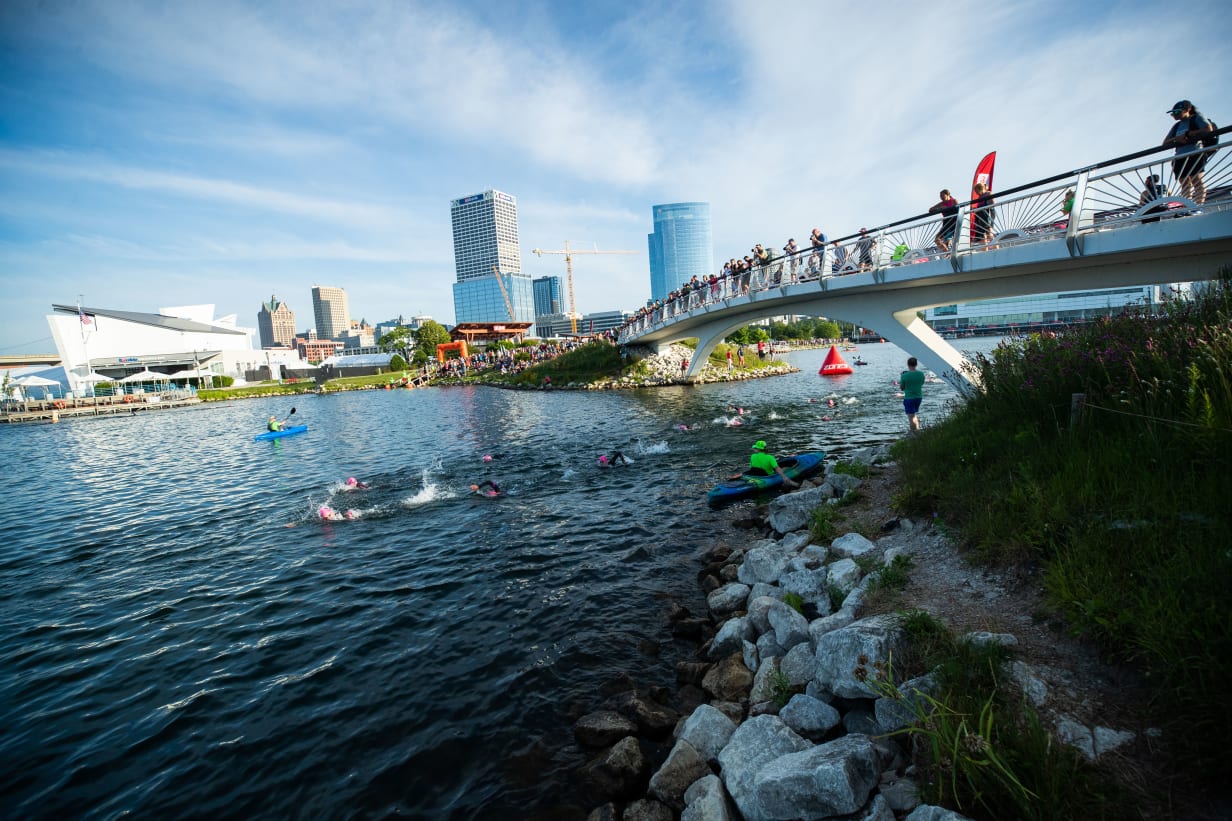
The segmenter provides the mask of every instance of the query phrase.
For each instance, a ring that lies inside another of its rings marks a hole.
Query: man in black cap
[[[1180,100],[1168,112],[1176,121],[1161,144],[1176,147],[1173,169],[1174,176],[1179,182],[1182,196],[1190,199],[1197,205],[1203,204],[1206,196],[1203,175],[1208,153],[1199,153],[1203,147],[1201,140],[1214,130],[1213,126],[1193,105],[1189,100]]]

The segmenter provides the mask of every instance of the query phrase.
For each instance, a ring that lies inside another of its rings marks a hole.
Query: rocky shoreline
[[[593,806],[587,821],[757,821],[773,819],[841,819],[851,821],[958,821],[966,816],[920,801],[908,735],[887,735],[916,721],[909,702],[933,691],[930,675],[897,684],[897,697],[872,683],[907,648],[896,615],[864,613],[867,600],[880,572],[899,556],[925,555],[940,535],[882,509],[884,536],[874,541],[851,531],[825,545],[815,544],[808,533],[814,510],[858,489],[862,481],[827,464],[825,475],[771,502],[757,518],[742,523],[765,534],[742,547],[712,549],[699,575],[709,612],[697,615],[676,603],[667,618],[674,637],[697,642],[697,658],[677,663],[677,689],[639,688],[629,676],[612,683],[605,702],[576,721],[573,732],[578,745],[595,753],[577,773],[581,789]],[[1089,718],[1053,714],[1057,735],[1092,759],[1141,739],[1134,732],[1092,725]],[[1036,707],[1042,707],[1058,692],[1046,672],[1016,661],[1006,675]],[[969,630],[966,637],[975,642],[1017,645],[1012,633]],[[870,465],[887,459],[886,447],[853,454],[850,461]]]

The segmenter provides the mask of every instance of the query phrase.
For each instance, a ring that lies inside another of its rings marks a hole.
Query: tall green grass
[[[973,364],[981,389],[945,421],[895,445],[906,489],[899,502],[905,509],[959,524],[968,547],[987,560],[1039,566],[1052,605],[1062,612],[1075,630],[1099,640],[1114,656],[1142,664],[1161,702],[1191,733],[1190,749],[1198,756],[1209,755],[1232,731],[1232,703],[1222,695],[1232,674],[1232,611],[1228,605],[1232,571],[1232,313],[1232,285],[1226,268],[1220,279],[1186,299],[1175,294],[1153,313],[1137,310],[1053,337],[1033,336],[1008,343]],[[1086,396],[1079,412],[1070,412],[1073,394]],[[1216,757],[1227,773],[1229,758]]]

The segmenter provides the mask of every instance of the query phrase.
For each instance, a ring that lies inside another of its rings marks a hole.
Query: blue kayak
[[[781,477],[776,473],[769,475],[752,475],[746,472],[737,479],[724,479],[708,492],[707,497],[711,504],[726,502],[762,492],[779,490],[783,483]],[[825,455],[823,451],[801,453],[794,456],[784,457],[778,460],[779,467],[788,478],[798,481],[812,474],[822,466]]]
[[[306,432],[308,429],[308,424],[301,424],[281,429],[277,431],[269,431],[254,436],[254,441],[273,440]]]

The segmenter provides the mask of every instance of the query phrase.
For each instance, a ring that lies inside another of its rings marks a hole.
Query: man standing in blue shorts
[[[922,388],[925,381],[925,376],[923,372],[917,370],[918,360],[914,357],[910,357],[907,361],[908,370],[901,372],[899,383],[904,395],[903,405],[909,421],[911,433],[919,432],[920,428],[918,417],[918,412],[922,399]]]

